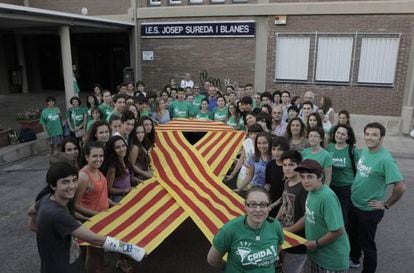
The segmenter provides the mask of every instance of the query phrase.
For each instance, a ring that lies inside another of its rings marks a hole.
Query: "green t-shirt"
[[[192,118],[196,117],[197,113],[199,112],[199,108],[193,104],[189,102],[189,117]]]
[[[211,115],[211,113],[209,112],[205,113],[201,112],[198,112],[195,117],[197,119],[207,119],[212,120]]]
[[[275,262],[279,259],[278,255],[279,247],[284,241],[284,237],[282,227],[278,220],[272,220],[273,222],[266,220],[263,224],[261,228],[257,230],[253,229],[246,224],[246,216],[240,216],[230,221],[223,226],[214,237],[213,242],[214,247],[221,253],[228,253],[226,268],[224,272],[229,273],[249,272],[250,273],[275,273]]]
[[[109,121],[110,116],[111,116],[113,111],[113,107],[111,105],[107,105],[103,103],[98,106],[98,107],[100,111],[101,111],[103,116],[102,117],[101,119],[104,120]]]
[[[92,119],[93,120],[90,120],[87,122],[86,131],[89,131],[90,127],[94,124],[93,123],[97,122],[96,121]]]
[[[217,121],[220,121],[225,122],[227,118],[227,114],[228,112],[227,107],[221,108],[223,109],[216,108],[213,113],[213,119]]]
[[[172,114],[172,118],[187,118],[189,117],[190,107],[190,103],[187,101],[182,101],[174,100],[170,105],[170,113]]]
[[[354,179],[354,175],[352,167],[352,162],[350,158],[348,149],[348,145],[344,148],[340,150],[336,148],[334,143],[330,143],[326,149],[332,156],[332,178],[331,185],[336,186],[347,186],[352,185]],[[353,149],[354,159],[355,165],[359,159],[359,153],[358,149],[354,146]]]
[[[242,118],[239,118],[239,121],[236,121],[234,117],[232,116],[231,115],[227,121],[227,125],[231,126],[232,127],[237,130],[241,130],[240,127],[241,127],[240,120],[242,120]]]
[[[196,95],[194,98],[193,104],[194,108],[194,109],[196,112],[196,113],[200,110],[201,102],[205,97],[205,96],[198,94],[200,95]]]
[[[55,107],[51,108],[46,108],[42,110],[40,119],[40,123],[44,125],[46,128],[47,132],[50,137],[54,137],[56,136],[63,135],[62,125],[60,116],[60,112],[59,108]]]
[[[335,193],[324,183],[322,187],[316,190],[309,192],[306,201],[305,224],[305,236],[307,240],[316,240],[322,238],[328,231],[335,231],[344,227],[343,217],[341,207],[338,199]],[[328,270],[343,270],[349,268],[349,260],[350,246],[348,237],[344,229],[344,233],[334,241],[324,246],[319,246],[315,251],[308,251],[308,255],[311,260],[320,266]]]
[[[140,117],[149,117],[150,116],[150,112],[148,110],[144,110],[140,112]]]
[[[71,123],[72,127],[77,127],[81,125],[83,123],[84,117],[87,113],[87,109],[84,107],[78,107],[76,108],[71,108],[66,111],[66,119]]]
[[[319,162],[323,169],[325,169],[331,166],[332,166],[332,155],[324,149],[323,148],[317,153],[316,154],[312,153],[312,147],[308,147],[310,148],[305,148],[301,153],[304,161],[306,159],[311,159],[316,161]]]
[[[357,164],[357,171],[351,192],[351,198],[354,205],[356,208],[366,211],[370,211],[375,210],[367,205],[370,200],[384,200],[387,186],[394,183],[401,181],[404,179],[396,162],[388,151],[382,147],[377,152],[370,152],[367,147],[363,147],[360,158]]]

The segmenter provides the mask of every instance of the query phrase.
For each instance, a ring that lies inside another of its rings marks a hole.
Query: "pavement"
[[[14,94],[0,95],[0,129],[11,128],[19,132],[20,126],[15,118],[16,113],[35,108],[42,108],[46,106],[45,100],[47,96],[54,96],[57,100],[56,104],[63,112],[65,109],[65,99],[63,91],[48,91],[48,92],[24,94]],[[44,132],[37,135],[37,140],[25,143],[10,145],[0,148],[0,166],[4,166],[20,160],[44,152],[48,149],[46,140],[47,136]],[[414,139],[409,136],[401,134],[395,134],[395,130],[389,130],[390,134],[384,139],[384,146],[396,157],[410,159],[414,159]],[[361,148],[364,144],[362,132],[364,121],[370,122],[370,116],[355,115],[355,119],[352,124],[355,132],[357,133],[357,145]],[[81,99],[85,100],[86,94],[81,94]],[[372,120],[378,120],[378,117],[372,117]],[[351,118],[352,121],[352,113]]]

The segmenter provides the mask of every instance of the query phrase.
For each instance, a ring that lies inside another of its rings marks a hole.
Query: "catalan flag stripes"
[[[219,131],[232,131],[233,129],[232,127],[227,125],[222,122],[218,121],[203,120],[189,119],[175,119],[165,124],[159,125],[156,127],[156,131],[171,131],[194,132],[198,132]]]
[[[218,178],[210,171],[208,166],[193,147],[188,144],[180,132],[161,132],[159,135],[159,149],[155,150],[153,156],[154,166],[160,166],[162,162],[172,162],[164,167],[157,170],[161,178],[160,182],[180,205],[181,205],[207,237],[210,240],[222,225],[229,220],[241,214],[243,211],[242,199],[217,180]]]
[[[102,235],[109,235],[128,242],[140,245],[146,248],[147,253],[151,252],[189,216],[185,212],[165,189],[159,183],[157,179],[151,179],[138,186],[125,197],[120,204],[108,210],[97,215],[84,225],[93,231]]]

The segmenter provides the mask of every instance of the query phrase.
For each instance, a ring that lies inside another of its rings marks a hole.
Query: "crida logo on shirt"
[[[362,177],[369,177],[370,173],[371,173],[372,167],[364,165],[364,159],[365,158],[361,157],[357,164],[357,168],[359,173]]]
[[[315,220],[314,211],[310,210],[308,206],[307,200],[306,199],[305,206],[305,211],[306,219],[309,223],[314,224],[315,224]]]
[[[261,267],[267,267],[271,265],[277,261],[278,257],[276,249],[274,245],[270,245],[270,246],[264,249],[256,250],[251,249],[251,243],[245,242],[242,241],[237,248],[236,253],[241,259],[241,265],[246,266],[253,265]]]

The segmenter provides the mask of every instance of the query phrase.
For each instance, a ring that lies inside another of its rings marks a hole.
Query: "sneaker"
[[[352,268],[359,268],[361,266],[359,262],[354,262],[351,258],[349,261],[349,267]]]

